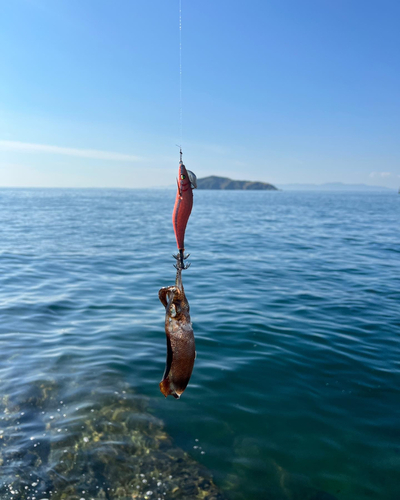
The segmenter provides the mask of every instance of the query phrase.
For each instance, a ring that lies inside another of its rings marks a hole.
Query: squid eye
[[[182,181],[183,180],[187,177],[183,174],[181,176]]]

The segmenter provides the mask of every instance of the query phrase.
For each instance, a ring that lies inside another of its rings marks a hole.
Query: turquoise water
[[[231,499],[394,500],[400,498],[400,246],[400,198],[397,194],[195,191],[194,209],[187,229],[186,244],[192,266],[183,275],[196,338],[197,357],[191,381],[180,401],[164,398],[158,390],[165,363],[164,309],[158,299],[158,288],[173,284],[175,244],[171,221],[175,192],[167,190],[22,190],[0,189],[0,464],[0,498],[57,498],[56,478],[83,491],[77,498],[133,498],[113,485],[96,496],[100,488],[93,478],[101,475],[104,484],[117,476],[139,475],[144,460],[128,469],[116,451],[112,469],[98,466],[98,449],[90,449],[81,463],[72,457],[73,467],[66,467],[57,447],[76,449],[98,438],[120,450],[134,426],[119,431],[119,441],[89,424],[90,414],[129,403],[125,413],[139,412],[138,440],[160,426],[171,439],[170,446],[188,453],[182,461],[209,470],[222,496]],[[198,498],[192,492],[165,486],[159,498]],[[157,493],[138,489],[138,498],[158,498]]]

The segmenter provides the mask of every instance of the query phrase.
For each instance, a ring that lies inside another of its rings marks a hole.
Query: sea
[[[197,356],[191,380],[180,400],[164,397],[159,390],[166,360],[165,311],[158,298],[158,289],[174,284],[176,244],[171,220],[175,190],[85,189],[0,189],[0,500],[182,499],[273,500],[400,500],[400,197],[395,191],[382,193],[271,191],[195,191],[192,215],[187,226],[185,242],[191,266],[182,273],[196,340]]]

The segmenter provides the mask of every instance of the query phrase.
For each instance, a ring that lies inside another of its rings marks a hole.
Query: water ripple
[[[392,500],[398,496],[398,403],[400,396],[399,236],[400,198],[390,194],[195,192],[195,206],[187,229],[186,244],[193,267],[183,275],[196,337],[197,357],[191,383],[179,402],[164,399],[157,388],[165,365],[164,311],[158,300],[158,289],[174,282],[171,253],[176,251],[171,218],[174,191],[89,190],[0,190],[0,227],[3,235],[0,251],[0,439],[2,443],[3,477],[0,486],[2,498],[59,498],[52,487],[72,481],[69,499],[86,489],[96,498],[100,489],[117,498],[126,498],[132,480],[144,499],[148,491],[170,492],[178,485],[167,474],[158,487],[150,473],[142,478],[134,457],[147,448],[164,472],[173,468],[166,455],[175,457],[215,492],[199,463],[206,465],[228,499],[289,499]],[[176,498],[196,498],[198,485],[191,480],[183,488]],[[114,457],[115,468],[101,460],[107,454]],[[175,445],[159,425],[162,417]],[[161,441],[170,443],[165,456],[159,448]],[[123,484],[106,483],[119,475]],[[90,481],[81,479],[87,465]],[[10,492],[10,487],[22,487],[18,494]],[[23,479],[17,486],[16,473]]]

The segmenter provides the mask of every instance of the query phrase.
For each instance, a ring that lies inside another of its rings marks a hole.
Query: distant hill
[[[375,186],[363,184],[346,184],[339,182],[331,182],[333,183],[317,184],[300,184],[302,183],[294,184],[278,185],[279,188],[285,190],[313,191],[390,191],[392,189],[381,186]]]
[[[229,178],[224,177],[213,176],[197,179],[197,189],[224,190],[277,190],[277,188],[271,184],[260,182],[247,181],[233,180]]]

